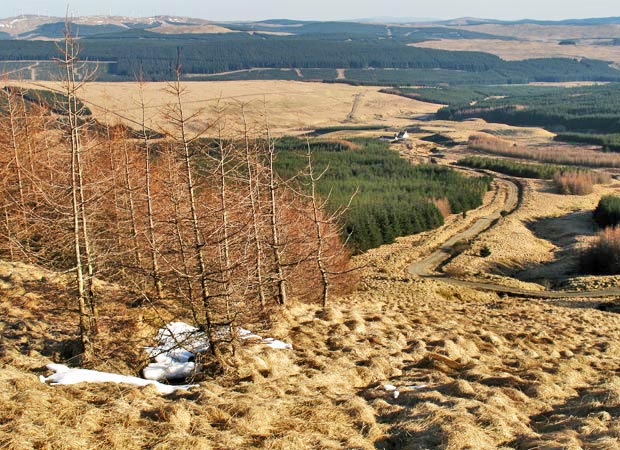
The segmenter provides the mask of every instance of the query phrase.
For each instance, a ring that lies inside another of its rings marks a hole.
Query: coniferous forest
[[[491,181],[488,177],[474,178],[467,177],[447,168],[430,165],[413,166],[389,148],[389,143],[357,138],[348,145],[337,142],[318,142],[309,144],[315,160],[317,172],[327,171],[318,185],[319,194],[328,200],[328,208],[334,210],[348,203],[353,196],[350,207],[343,215],[343,238],[348,239],[354,251],[362,251],[384,244],[393,242],[396,237],[408,235],[435,228],[443,224],[442,214],[436,204],[436,200],[447,199],[451,213],[461,213],[480,206]],[[278,155],[276,166],[281,176],[286,179],[293,179],[304,167],[304,157],[308,142],[295,138],[284,138],[277,143]]]
[[[360,84],[401,85],[481,84],[488,85],[552,81],[620,81],[620,71],[610,67],[608,62],[586,59],[553,58],[518,61],[505,61],[497,56],[481,52],[448,51],[415,47],[408,44],[431,39],[493,38],[493,36],[445,28],[405,28],[390,39],[385,39],[386,26],[367,26],[357,27],[353,24],[310,24],[302,28],[306,31],[290,36],[276,36],[256,30],[255,34],[239,33],[209,34],[163,34],[143,29],[135,29],[91,35],[93,30],[87,30],[80,42],[81,57],[85,60],[98,63],[98,79],[110,81],[133,81],[139,72],[147,81],[174,80],[176,63],[181,60],[186,74],[196,79],[202,75],[211,79],[234,79],[246,77],[253,79],[291,79],[292,73],[280,69],[309,69],[308,80],[343,82],[337,79],[335,68],[347,69],[346,83]],[[55,43],[45,40],[5,40],[0,48],[0,66],[3,60],[13,70],[20,61],[50,62],[57,54]],[[256,71],[251,74],[223,74],[215,78],[208,75],[255,68],[272,69],[266,72]],[[43,35],[57,38],[62,36],[53,30],[44,31]],[[54,77],[54,69],[49,68],[50,73],[42,76]],[[41,65],[39,72],[45,73]]]
[[[490,122],[495,122],[518,126],[539,126],[557,133],[556,139],[562,141],[600,145],[606,150],[617,151],[620,147],[618,136],[620,125],[620,84],[611,84],[575,87],[523,86],[478,86],[425,88],[417,89],[399,88],[395,93],[426,101],[448,105],[438,111],[437,118],[448,120],[464,120],[470,118],[482,118]]]

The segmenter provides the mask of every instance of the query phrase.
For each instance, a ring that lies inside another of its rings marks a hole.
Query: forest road
[[[460,286],[482,291],[486,291],[515,296],[545,299],[580,298],[599,298],[620,296],[620,288],[613,288],[583,291],[559,291],[552,290],[540,291],[515,288],[493,283],[460,280],[438,272],[436,270],[452,257],[453,247],[457,242],[470,240],[495,225],[495,221],[502,215],[502,211],[514,211],[519,205],[519,187],[515,181],[495,175],[498,182],[505,191],[504,202],[489,215],[479,219],[467,229],[454,235],[447,240],[436,250],[424,258],[410,265],[407,270],[409,274],[439,281],[456,286]]]

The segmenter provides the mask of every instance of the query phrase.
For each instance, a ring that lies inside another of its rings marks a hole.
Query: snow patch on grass
[[[188,378],[201,370],[201,365],[195,362],[196,355],[209,350],[210,344],[207,335],[197,328],[182,322],[172,322],[159,330],[156,336],[157,346],[145,348],[146,352],[154,361],[146,366],[143,370],[143,378],[92,370],[71,368],[61,364],[50,364],[46,366],[49,370],[56,372],[48,377],[40,377],[41,382],[53,385],[65,385],[83,383],[121,383],[139,386],[154,385],[161,394],[169,394],[178,390],[185,390],[198,385],[170,385],[159,383],[166,380],[180,380]],[[292,349],[292,345],[273,338],[263,338],[245,329],[240,328],[237,332],[239,338],[244,340],[255,339],[264,345],[274,349]],[[220,338],[225,339],[230,338],[230,332],[223,328],[215,334]]]
[[[141,387],[149,385],[153,385],[160,393],[165,395],[170,394],[178,390],[186,390],[197,385],[167,385],[151,380],[147,380],[142,378],[92,370],[71,368],[61,364],[48,364],[46,367],[50,370],[54,371],[55,373],[47,377],[40,376],[40,381],[52,385],[70,385],[82,383],[119,383],[132,385]]]

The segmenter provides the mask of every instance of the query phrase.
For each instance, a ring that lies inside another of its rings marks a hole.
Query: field
[[[485,24],[460,27],[459,28],[475,32],[487,33],[502,36],[512,37],[517,39],[543,41],[570,39],[611,39],[617,37],[620,31],[620,25],[614,24],[608,24],[593,26],[578,26],[572,25],[550,26],[535,24],[511,24],[507,25]]]
[[[185,82],[185,100],[188,115],[198,113],[202,119],[214,118],[213,108],[219,103],[232,117],[227,124],[231,126],[239,120],[239,106],[245,104],[249,121],[263,125],[266,111],[272,132],[278,135],[289,134],[298,134],[315,128],[340,124],[370,124],[384,123],[388,126],[397,127],[407,125],[413,117],[436,112],[440,106],[382,93],[378,87],[355,87],[350,85],[278,81],[237,81],[233,82]],[[92,83],[86,85],[80,96],[92,110],[95,117],[102,121],[111,110],[116,113],[108,120],[120,120],[134,126],[141,120],[141,110],[138,105],[139,91],[137,83]],[[147,83],[144,89],[148,126],[155,128],[164,128],[166,108],[175,99],[166,92],[167,83]],[[58,90],[60,85],[50,82],[41,82],[32,86]]]
[[[620,154],[605,152],[595,147],[583,147],[566,145],[546,146],[520,146],[515,143],[487,134],[478,134],[470,137],[469,144],[471,149],[484,153],[554,164],[559,164],[588,167],[620,167]]]
[[[419,47],[458,51],[479,51],[494,54],[506,60],[524,60],[534,58],[589,58],[610,61],[616,63],[620,62],[620,47],[582,44],[574,45],[559,45],[558,41],[518,40],[490,40],[478,39],[456,40],[442,39],[444,40],[428,41],[412,44]]]

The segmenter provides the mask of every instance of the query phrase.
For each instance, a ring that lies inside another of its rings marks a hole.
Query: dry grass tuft
[[[620,227],[609,227],[599,232],[595,241],[581,254],[580,263],[581,270],[585,273],[608,274],[620,274]]]

